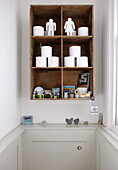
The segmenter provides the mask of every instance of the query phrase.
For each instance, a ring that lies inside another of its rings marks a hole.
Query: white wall
[[[102,61],[103,75],[102,79],[103,78],[102,82],[103,84],[103,103],[104,121],[104,125],[109,128],[111,128],[112,121],[113,117],[113,107],[112,109],[113,103],[113,83],[112,85],[113,79],[113,67],[114,61],[113,63],[114,52],[113,48],[114,34],[113,30],[114,28],[114,22],[113,17],[114,13],[113,9],[114,5],[114,1],[112,0],[108,0],[106,4],[106,0],[103,0],[102,9],[103,13],[102,18]]]
[[[101,6],[101,0],[70,0],[27,0],[29,1],[26,0],[22,1],[22,114],[32,114],[34,117],[34,122],[37,123],[43,121],[41,120],[45,120],[49,123],[63,123],[65,118],[68,117],[78,117],[82,120],[87,120],[91,122],[97,122],[98,118],[98,116],[92,116],[90,113],[91,102],[89,101],[30,101],[30,94],[29,90],[30,91],[29,62],[29,10],[30,4],[94,4],[95,10],[95,87],[96,99],[96,103],[99,107],[99,110],[101,113],[102,109],[102,96],[101,67],[101,13],[102,15]]]
[[[0,139],[20,124],[20,110],[21,104],[20,106],[21,90],[21,78],[20,73],[21,75],[21,68],[20,70],[21,64],[21,44],[20,46],[21,40],[21,24],[20,17],[21,13],[20,10],[21,10],[19,1],[13,0],[5,0],[0,2],[0,22],[1,20],[0,29]]]

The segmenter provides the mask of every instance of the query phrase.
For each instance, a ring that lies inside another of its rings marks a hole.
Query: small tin
[[[81,96],[79,94],[75,94],[75,98],[77,99]]]
[[[74,93],[70,93],[69,96],[69,98],[74,98],[75,93],[74,95]]]
[[[68,98],[68,92],[64,92],[64,97],[65,99]]]

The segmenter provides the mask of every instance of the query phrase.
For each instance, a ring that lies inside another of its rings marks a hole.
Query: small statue
[[[48,36],[54,36],[54,31],[56,31],[56,24],[57,23],[53,22],[53,19],[49,19],[49,22],[46,22],[46,29]]]
[[[65,23],[64,27],[65,31],[67,34],[67,36],[72,36],[73,34],[74,31],[75,33],[75,25],[71,18],[68,18],[68,19]]]
[[[71,125],[73,120],[73,118],[68,119],[67,117],[65,120],[68,125]]]

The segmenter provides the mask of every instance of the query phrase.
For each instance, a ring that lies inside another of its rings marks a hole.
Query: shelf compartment
[[[64,61],[64,57],[69,56],[69,47],[74,46],[81,46],[81,56],[87,56],[88,58],[88,63],[89,67],[93,67],[93,40],[91,39],[87,40],[89,41],[84,42],[80,41],[76,41],[76,39],[75,39],[71,41],[68,40],[70,39],[64,39],[63,52],[63,63]]]
[[[79,74],[84,73],[90,72],[89,73],[89,86],[88,90],[92,91],[94,96],[94,92],[93,79],[93,69],[91,70],[85,69],[83,70],[63,70],[63,85],[65,86],[72,85],[77,87],[78,86]]]
[[[32,82],[30,91],[31,93],[32,94],[34,88],[38,86],[42,87],[45,90],[52,90],[50,89],[55,88],[59,87],[60,89],[61,90],[61,70],[57,70],[53,71],[53,69],[51,70],[45,70],[41,69],[35,70],[31,69],[31,82]],[[60,92],[61,95],[61,91]],[[32,95],[31,96],[32,99]]]
[[[44,46],[51,46],[52,48],[52,55],[55,56],[59,57],[59,66],[61,66],[61,38],[55,38],[57,39],[53,38],[44,38],[35,37],[31,38],[31,48],[32,46],[31,50],[32,48],[31,55],[31,60],[30,65],[31,67],[35,67],[36,65],[36,56],[41,56],[41,47]]]
[[[44,10],[44,5],[31,5],[32,13],[33,17],[34,15],[33,20],[33,22],[31,22],[32,29],[34,27],[32,26],[44,26],[42,27],[46,28],[46,22],[50,21],[49,20],[49,19],[53,19],[54,22],[56,22],[56,26],[57,28],[55,32],[55,35],[61,35],[61,6],[57,5],[45,5],[45,9]],[[31,31],[31,36],[32,34],[32,30]]]
[[[68,18],[72,18],[73,22],[74,20],[76,31],[78,30],[78,27],[89,27],[89,35],[93,35],[93,14],[92,16],[93,10],[93,5],[63,5],[63,25],[64,25]],[[62,31],[64,31],[64,35],[66,35],[65,30]]]

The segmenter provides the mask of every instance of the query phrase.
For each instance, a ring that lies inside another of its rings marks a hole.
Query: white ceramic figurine
[[[68,19],[65,23],[64,27],[65,31],[67,34],[67,36],[72,36],[73,34],[74,31],[75,33],[75,25],[71,18],[68,18]]]
[[[57,23],[53,22],[53,19],[49,19],[49,22],[46,22],[46,29],[48,36],[54,36],[54,31],[56,31],[56,24]]]

